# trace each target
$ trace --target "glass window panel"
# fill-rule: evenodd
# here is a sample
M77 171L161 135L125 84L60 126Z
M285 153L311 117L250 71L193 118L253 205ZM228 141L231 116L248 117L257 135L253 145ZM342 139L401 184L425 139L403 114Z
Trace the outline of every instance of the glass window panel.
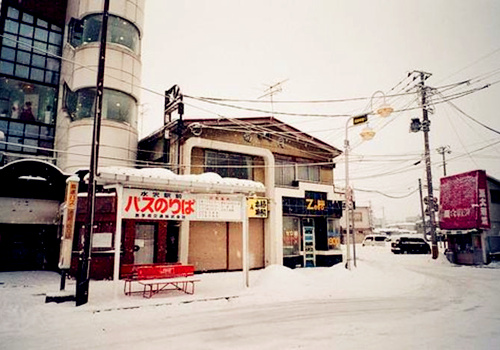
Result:
M3 39L3 46L16 47L17 43L17 36L11 34L5 33L4 32Z
M122 45L129 48L134 52L138 52L139 33L137 29L132 23L117 16L110 16L108 24L108 34L107 41L113 43ZM83 33L83 43L98 42L100 39L100 34L102 18L102 15L91 15L84 18ZM79 45L79 41L75 40L72 40L72 45Z
M53 24L51 26L51 30L57 32L62 33L62 31L61 27L58 26Z
M41 126L40 133L40 139L45 140L53 140L53 127Z
M7 136L7 142L9 143L7 146L7 150L11 151L20 152L21 152L22 148L22 147L14 145L17 144L22 145L22 140L24 139L17 137L13 136L9 136L8 138Z
M287 256L300 255L300 227L298 218L284 216L283 219L283 255Z
M47 44L43 42L38 41L34 41L34 49L33 51L41 54L45 54L47 50Z
M28 52L19 50L18 52L17 50L17 57L16 61L19 63L27 65L30 65L31 58L31 54Z
M9 135L14 136L23 136L24 134L24 123L16 122L11 122L10 125L9 131Z
M4 47L3 47L1 51L1 58L4 59L12 61L16 60L15 59L15 50L10 48Z
M275 183L278 185L291 186L293 181L296 179L295 172L295 165L292 161L282 160L277 160L276 162L275 179Z
M60 45L62 41L62 35L60 33L56 33L52 32L49 35L49 41L51 44Z
M15 76L23 78L28 78L29 76L29 67L18 64L17 63L15 70Z
M55 71L57 72L59 71L59 67L60 65L59 60L52 58L48 57L47 60L47 66L46 68L51 71Z
M23 148L23 152L28 153L37 153L38 149L38 140L36 139L26 139L28 138L24 139L24 144L27 146L31 146L29 147L25 147Z
M0 120L0 130L5 133L3 134L6 135L8 134L7 130L8 126L8 121L4 120Z
M38 149L38 154L50 156L52 155L52 153L51 151L47 151L54 148L53 141L44 140L40 140L39 143L39 147L45 149ZM48 150L43 150L46 149Z
M34 22L34 18L33 16L26 13L23 13L22 20L24 22L28 23L32 23Z
M86 18L84 24L84 28L83 39L84 43L95 42L99 41L100 36L100 32L102 19L102 15L93 15Z
M105 89L104 94L104 102L103 111L106 119L113 120L120 122L127 123L131 124L135 122L135 117L134 113L136 109L136 104L134 99L130 96L124 93L118 91Z
M32 65L36 67L43 68L45 68L46 60L46 58L45 57L40 55L34 54L32 57Z
M57 84L58 82L58 73L52 71L48 71L48 69L45 73L45 82L51 84Z
M0 104L0 110L7 110L7 117L14 119L20 119L21 110L27 101L32 102L32 113L36 120L44 123L46 119L51 124L54 116L55 107L57 104L57 97L56 95L57 89L33 83L28 84L12 78L0 77L0 88L4 94L9 96L8 104ZM38 133L38 126L35 126L36 129L30 129L29 131ZM14 124L14 131L18 130L18 126L24 124Z
M4 61L0 61L0 73L11 75L14 75L14 64L9 62Z
M42 82L44 81L44 70L32 67L31 69L30 76L31 79Z
M28 38L21 37L20 36L18 40L19 42L18 48L25 50L29 50L31 51L33 43L33 40Z
M19 23L8 19L5 22L5 24L4 31L12 33L17 34L19 30Z
M58 56L60 55L60 47L55 45L49 44L48 47L48 52L51 54Z
M6 136L8 135L7 131L8 123L6 120L0 120L0 132L1 130L4 134L4 136ZM5 137L4 139L0 140L0 150L5 150L6 146L7 145L3 142L7 141Z
M48 39L48 31L45 29L40 28L36 28L34 38L41 41L45 41L45 43Z
M115 16L111 16L109 21L110 25L110 29L108 35L108 41L114 43L120 44L125 46L129 48L136 53L137 50L137 44L139 40L139 35L137 30L135 26L131 23L125 20Z
M7 16L10 18L15 19L19 19L19 10L15 9L17 8L9 7L7 12Z
M94 112L94 103L96 92L95 94L95 89L83 89L77 92L77 100L75 114L76 119L88 118L93 116Z
M20 29L20 35L27 37L33 37L34 30L33 26L25 24L21 24Z
M45 21L40 19L37 19L37 24L39 27L48 28L48 22Z
M25 137L36 138L38 138L39 132L40 129L38 125L26 124L25 129Z
M307 165L298 164L297 169L298 175L298 179L303 180L309 180L308 173L308 169Z

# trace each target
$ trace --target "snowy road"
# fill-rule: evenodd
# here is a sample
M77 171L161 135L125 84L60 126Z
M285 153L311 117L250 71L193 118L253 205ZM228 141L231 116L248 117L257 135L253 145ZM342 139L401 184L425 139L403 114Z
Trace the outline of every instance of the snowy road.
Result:
M21 296L19 305L6 303L6 296L15 290L6 283L0 290L0 310L9 320L4 317L0 321L0 349L345 349L500 349L500 269L487 268L455 267L441 261L433 261L427 256L395 256L384 250L360 249L358 267L349 272L340 267L317 269L286 270L282 268L267 269L254 274L254 287L240 292L238 297L205 302L175 303L160 305L162 301L173 299L168 296L156 299L156 305L141 305L131 308L117 306L107 309L77 308L55 304L37 305L42 297L32 294ZM26 292L29 288L23 288L18 291Z

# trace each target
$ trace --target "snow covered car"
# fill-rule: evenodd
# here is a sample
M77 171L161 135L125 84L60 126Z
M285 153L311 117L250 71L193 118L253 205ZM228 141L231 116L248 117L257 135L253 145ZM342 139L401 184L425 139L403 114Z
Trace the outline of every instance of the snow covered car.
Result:
M367 235L364 239L362 243L362 246L385 246L385 243L388 238L386 235Z
M430 246L423 238L417 237L399 237L393 241L392 240L391 247L391 251L395 254L430 254L431 250Z

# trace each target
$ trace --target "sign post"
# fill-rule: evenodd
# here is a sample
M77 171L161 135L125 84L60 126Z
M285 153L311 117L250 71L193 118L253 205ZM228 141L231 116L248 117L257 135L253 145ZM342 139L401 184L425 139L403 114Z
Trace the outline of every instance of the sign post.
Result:
M66 192L63 213L62 231L60 249L59 261L58 266L61 271L61 281L60 290L64 290L65 288L66 271L70 269L71 265L72 252L74 233L77 204L77 200L79 180L78 176L74 175L66 179Z

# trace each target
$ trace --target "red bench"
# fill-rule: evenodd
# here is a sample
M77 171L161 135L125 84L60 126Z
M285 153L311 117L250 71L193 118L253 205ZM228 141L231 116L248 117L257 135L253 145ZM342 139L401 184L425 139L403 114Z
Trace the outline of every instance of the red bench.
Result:
M130 264L122 265L121 270L122 277L125 279L124 291L125 295L131 295L132 293L141 292L141 290L133 291L132 284L136 283L142 286L143 297L150 298L155 294L165 290L180 290L188 294L194 294L194 284L201 280L194 276L194 265L183 265L179 263L173 264L148 264L134 265Z

